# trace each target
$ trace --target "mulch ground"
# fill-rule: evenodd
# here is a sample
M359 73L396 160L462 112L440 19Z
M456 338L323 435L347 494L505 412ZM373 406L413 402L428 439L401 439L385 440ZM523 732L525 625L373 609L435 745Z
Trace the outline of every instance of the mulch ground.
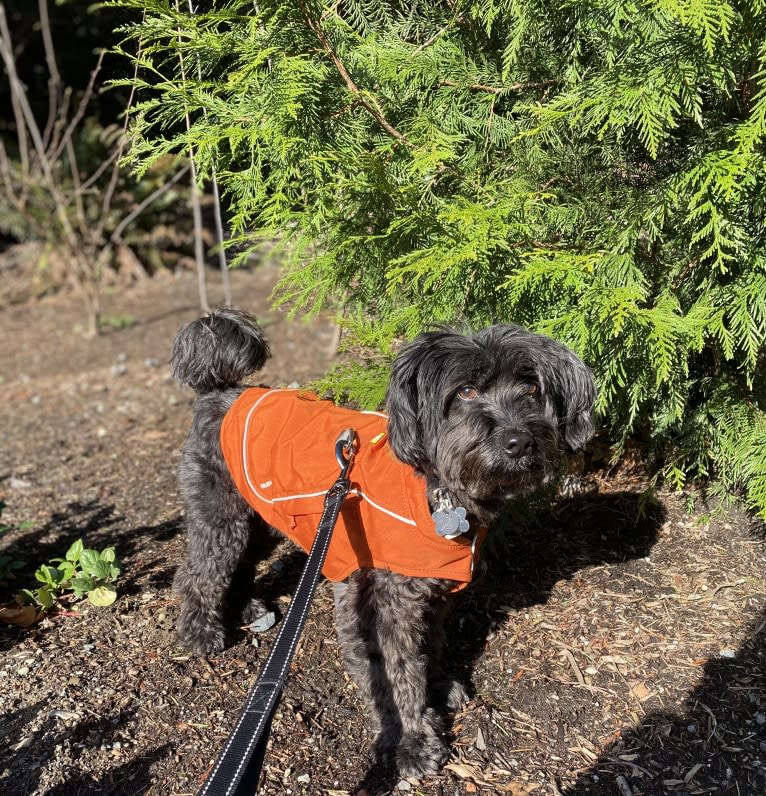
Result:
M531 507L513 506L488 543L489 573L462 595L449 625L448 665L471 686L472 700L448 722L452 756L440 775L415 783L372 764L367 753L371 738L354 686L344 673L333 629L331 589L321 583L272 732L261 794L418 794L442 796L483 793L548 795L766 794L766 551L763 527L738 510L715 511L696 494L647 497L640 450L611 470L597 451L580 496ZM205 659L189 655L175 643L176 600L169 586L184 548L174 473L191 414L192 394L171 382L165 362L176 328L197 315L193 276L164 277L107 298L107 312L136 323L87 341L77 300L62 296L0 310L0 497L5 503L0 551L28 562L4 597L16 587L34 585L33 570L81 537L89 547L115 546L122 565L117 601L107 609L75 603L27 630L0 627L0 791L7 796L101 794L193 794L199 789L277 632L241 637L220 656ZM304 384L330 366L334 335L330 322L297 323L267 308L274 268L234 273L235 302L260 314L275 352L261 379L272 384ZM300 570L302 556L284 544L259 570L263 594L283 614Z

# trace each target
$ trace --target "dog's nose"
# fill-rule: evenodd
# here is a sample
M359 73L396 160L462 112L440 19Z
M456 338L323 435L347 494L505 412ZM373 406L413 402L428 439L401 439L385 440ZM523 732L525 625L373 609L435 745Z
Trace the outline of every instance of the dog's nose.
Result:
M530 453L533 447L533 438L529 433L521 431L514 431L509 434L506 440L506 445L505 449L507 454L513 458L520 458Z

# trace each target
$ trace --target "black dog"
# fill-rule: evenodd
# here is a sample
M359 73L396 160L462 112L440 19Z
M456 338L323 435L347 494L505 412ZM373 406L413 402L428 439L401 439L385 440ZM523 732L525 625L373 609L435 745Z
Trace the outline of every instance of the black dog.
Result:
M314 499L304 483L292 490L267 474L286 457L327 473L322 486L327 489L337 474L331 444L316 452L290 448L314 437L313 425L357 426L362 443L351 475L355 488L343 528L335 531L347 557L324 572L336 582L337 626L347 665L371 710L378 733L375 748L380 758L394 761L401 775L420 776L437 771L448 755L434 704L456 709L467 699L465 690L442 674L443 624L451 593L470 581L482 535L507 499L539 488L559 475L564 452L581 450L593 434L592 411L596 393L592 373L570 349L513 325L496 325L468 337L449 330L426 332L404 348L394 361L387 397L388 418L377 413L349 413L324 401L307 400L297 392L239 387L240 380L262 367L270 352L254 317L226 308L180 329L170 358L174 375L199 393L192 427L179 472L188 529L188 553L174 580L182 599L178 630L181 643L204 655L223 649L235 582L250 565L254 539L268 534L272 523L305 546L305 539L295 537L307 508L291 508L284 523L275 512L282 503ZM376 497L375 478L417 494ZM240 616L249 622L264 610L257 600L249 600ZM376 542L367 526L376 515L388 523ZM279 402L286 405L284 417L269 413ZM442 577L439 559L448 560ZM229 430L239 437L229 443Z

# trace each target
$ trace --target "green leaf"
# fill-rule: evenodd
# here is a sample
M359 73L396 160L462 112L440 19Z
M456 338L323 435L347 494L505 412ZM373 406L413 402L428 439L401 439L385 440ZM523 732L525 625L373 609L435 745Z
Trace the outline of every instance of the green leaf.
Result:
M18 593L23 597L24 601L28 604L38 604L39 602L36 591L34 591L27 589L20 589Z
M84 547L82 540L78 539L71 545L67 551L66 556L66 560L72 562L78 562L83 551Z
M80 552L79 561L81 569L87 574L93 574L100 561L99 553L95 550L85 548Z
M74 575L75 571L75 566L73 562L69 561L63 561L59 563L57 568L61 573L61 581L64 582L70 579Z
M99 559L94 562L89 574L91 574L95 579L103 580L111 578L112 566L109 562L99 558Z
M71 580L69 586L78 598L81 597L96 587L96 581L93 577L81 576Z
M116 600L117 594L115 590L105 586L100 586L88 592L88 599L94 606L105 607L111 605Z
M48 610L54 606L56 602L55 592L51 589L47 587L42 587L34 592L34 599L43 609Z
M35 573L35 578L40 582L52 587L56 586L63 581L64 575L60 570L49 565L42 565Z

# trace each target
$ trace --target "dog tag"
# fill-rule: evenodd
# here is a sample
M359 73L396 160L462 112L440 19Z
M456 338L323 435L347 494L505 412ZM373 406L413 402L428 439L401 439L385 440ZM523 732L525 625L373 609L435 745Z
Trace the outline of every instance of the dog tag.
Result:
M443 536L448 539L453 539L469 530L469 524L466 518L466 509L460 506L455 508L445 509L438 509L431 514L434 521L437 535Z

